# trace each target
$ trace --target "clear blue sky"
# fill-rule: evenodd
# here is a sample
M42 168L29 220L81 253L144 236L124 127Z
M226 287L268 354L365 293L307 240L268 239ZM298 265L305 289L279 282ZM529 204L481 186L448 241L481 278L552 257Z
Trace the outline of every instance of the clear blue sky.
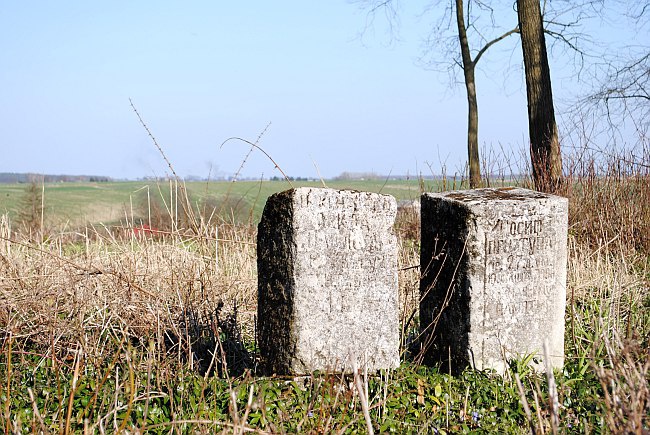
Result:
M326 179L345 171L403 174L430 173L428 162L437 172L443 162L450 173L462 169L466 158L466 101L462 86L450 91L447 76L424 70L414 62L422 52L421 40L431 23L418 16L423 6L401 9L400 41L391 42L385 25L380 22L359 37L366 24L366 14L345 0L319 1L181 2L163 1L72 1L59 2L3 1L0 6L0 172L33 172L55 174L97 174L126 179L170 173L128 103L131 98L180 176L236 173L249 148L245 143L229 142L221 150L219 146L227 137L240 136L253 142L270 121L271 125L259 143L289 175L316 177L315 162ZM479 79L480 143L522 151L527 139L526 94L518 72L513 73L514 85L505 86L497 64L491 63ZM244 166L243 175L271 177L279 174L262 154L255 151ZM497 54L518 65L519 48ZM567 81L554 82L556 98L562 98Z

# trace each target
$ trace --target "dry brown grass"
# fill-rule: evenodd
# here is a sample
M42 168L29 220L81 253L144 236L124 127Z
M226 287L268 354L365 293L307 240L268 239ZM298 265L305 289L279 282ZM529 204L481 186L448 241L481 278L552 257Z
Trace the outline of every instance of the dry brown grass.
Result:
M404 352L408 351L409 346L417 335L415 331L417 330L415 322L419 311L419 301L420 297L419 290L420 270L419 266L420 260L420 230L419 209L410 207L398 209L395 225L395 231L398 237L399 249L398 259L399 297L402 346Z
M595 249L618 241L611 247L626 254L640 252L647 256L650 252L650 149L644 155L634 158L624 155L611 155L604 159L596 160L593 156L587 157L581 154L567 156L569 172L564 189L564 195L570 197L570 225L572 233L576 235L577 239Z
M8 220L4 218L0 232L3 238L0 248L0 324L15 337L46 352L56 352L61 358L80 345L86 354L101 353L107 334L126 335L132 340L146 343L152 338L162 352L170 336L181 337L187 333L188 315L200 316L220 312L222 317L236 305L245 338L252 340L254 331L255 294L256 290L254 233L247 228L233 228L224 224L219 233L215 230L202 237L183 237L175 235L135 235L122 231L115 233L108 231L77 234L75 244L66 243L70 235L51 236L46 243L38 244L21 241L20 234L11 234Z
M592 369L602 385L606 425L612 433L647 433L650 416L650 204L650 157L647 153L640 158L632 159L623 155L610 155L600 164L591 156L586 158L584 154L568 157L570 172L564 191L570 199L570 235L569 240L567 336L574 359L588 358Z

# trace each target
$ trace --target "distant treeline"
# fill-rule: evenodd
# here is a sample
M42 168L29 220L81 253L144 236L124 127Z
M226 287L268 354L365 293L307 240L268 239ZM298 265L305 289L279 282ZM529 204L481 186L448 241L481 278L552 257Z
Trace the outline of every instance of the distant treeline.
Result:
M0 183L20 183L43 182L108 182L113 180L109 177L105 176L87 175L55 175L27 173L0 173Z
M372 172L343 172L332 179L337 181L360 180L400 180L421 179L432 180L446 178L442 175L432 175L428 174L410 175L402 175L388 174L390 175L379 174Z

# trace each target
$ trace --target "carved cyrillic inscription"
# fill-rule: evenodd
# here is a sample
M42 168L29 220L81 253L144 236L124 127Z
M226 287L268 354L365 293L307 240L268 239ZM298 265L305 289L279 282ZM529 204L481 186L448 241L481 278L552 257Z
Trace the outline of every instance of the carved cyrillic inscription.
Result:
M459 369L471 363L480 368L493 368L503 372L509 359L540 352L545 341L549 341L553 366L561 366L563 361L563 343L566 269L567 199L516 188L485 189L422 195L422 265L427 265L421 284L422 301L420 310L424 333L432 334L432 349L426 359L448 361L450 356ZM437 318L439 323L435 333L430 326Z
M548 217L532 215L497 219L495 223L489 221L487 227L492 229L485 233L485 289L484 294L485 314L483 328L492 328L504 323L502 316L506 315L512 320L521 318L534 319L539 315L544 315L543 311L534 309L540 307L539 301L552 296L557 267L553 253L557 245L556 234ZM512 330L513 335L523 335L527 331ZM508 298L503 297L504 292L508 292Z
M501 222L493 228L492 232L486 234L485 247L485 253L487 261L486 275L489 282L522 282L530 278L533 270L539 271L550 265L548 254L555 248L554 234L550 231L544 232L543 220L506 223L504 224L512 230L504 233L502 230L504 223ZM530 233L519 232L512 229L516 228L530 228L534 231Z
M277 320L275 330L286 327L293 352L284 354L274 349L274 328L268 328L268 335L260 339L266 347L260 349L268 371L292 373L309 373L315 370L351 370L354 360L359 367L374 369L396 367L399 363L399 337L397 287L397 242L392 230L396 212L396 201L392 197L371 193L309 188L300 188L269 198L258 234L258 267L266 270L269 263L289 257L289 264L276 264L280 268L286 268L289 272L277 283L264 283L265 277L260 275L259 292L260 300L273 300L264 296L286 288L288 313L274 307L257 309L283 313L284 317ZM269 212L285 209L285 215L290 215L290 225L273 232L273 220L279 221ZM273 355L281 355L283 361L271 361ZM263 325L267 320L260 315L259 322ZM277 241L287 239L287 243L278 244Z
M314 189L299 197L299 203L305 207L298 212L296 219L300 224L296 234L297 258L303 284L314 292L327 289L326 299L329 303L322 306L332 321L342 316L357 316L362 306L373 307L381 303L386 294L378 288L389 288L393 285L395 269L395 258L386 252L393 247L388 235L391 224L387 218L393 209L394 198L386 196L347 192L334 195L330 190ZM362 308L367 311L374 308Z

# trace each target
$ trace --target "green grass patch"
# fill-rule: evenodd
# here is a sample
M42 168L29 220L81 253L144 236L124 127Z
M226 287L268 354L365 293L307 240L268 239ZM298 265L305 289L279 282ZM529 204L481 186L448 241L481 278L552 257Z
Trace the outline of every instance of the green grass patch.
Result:
M170 206L174 209L178 203L176 198L182 199L181 185L173 182L133 181L123 182L80 183L46 183L44 187L44 201L45 215L48 221L57 226L67 222L75 226L84 224L113 223L134 218L146 219L147 202L158 203L161 213L169 214ZM254 224L259 221L266 200L270 195L291 188L286 180L280 181L190 182L185 184L191 204L198 209L207 206L215 208L224 216L233 215L238 221L250 219ZM393 195L399 200L418 199L422 188L431 191L439 190L440 185L438 181L426 180L421 184L419 180L379 180L329 180L325 182L328 187L381 193ZM0 214L7 214L12 218L18 215L29 184L0 184ZM293 187L323 187L321 181L292 181ZM182 202L178 207L182 209ZM207 214L213 211L208 209Z

